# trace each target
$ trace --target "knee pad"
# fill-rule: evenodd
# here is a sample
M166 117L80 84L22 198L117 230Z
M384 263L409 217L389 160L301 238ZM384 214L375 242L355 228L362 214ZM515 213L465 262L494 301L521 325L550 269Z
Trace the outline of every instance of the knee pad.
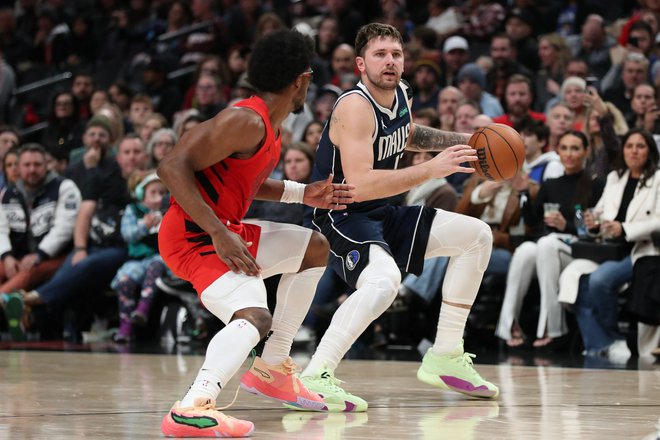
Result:
M400 275L397 270L396 276L388 277L380 277L367 280L363 286L369 296L369 305L373 318L374 319L381 315L393 302L397 294L400 283Z

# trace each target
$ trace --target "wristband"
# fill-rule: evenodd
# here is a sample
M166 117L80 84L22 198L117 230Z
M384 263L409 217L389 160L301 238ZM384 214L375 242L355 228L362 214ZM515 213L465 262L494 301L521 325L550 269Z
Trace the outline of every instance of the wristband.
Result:
M280 202L285 203L303 203L304 195L306 184L304 184L289 180L284 180L284 190L281 197Z

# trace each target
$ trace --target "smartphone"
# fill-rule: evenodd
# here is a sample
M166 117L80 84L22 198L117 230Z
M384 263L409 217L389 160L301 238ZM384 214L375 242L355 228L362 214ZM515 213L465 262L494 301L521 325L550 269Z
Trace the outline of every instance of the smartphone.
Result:
M639 37L631 36L628 39L628 44L629 42L630 46L635 47L637 48L639 43L638 38Z
M592 93L591 92L588 87L592 87L597 88L598 78L594 76L590 76L585 78L587 90L588 93Z

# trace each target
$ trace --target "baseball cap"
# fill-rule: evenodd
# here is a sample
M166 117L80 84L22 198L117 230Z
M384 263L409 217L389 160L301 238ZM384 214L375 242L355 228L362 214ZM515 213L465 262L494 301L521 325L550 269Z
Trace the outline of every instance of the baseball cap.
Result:
M469 51L469 45L467 41L464 37L458 36L451 36L445 40L443 47L443 52L449 52L453 50L462 50Z

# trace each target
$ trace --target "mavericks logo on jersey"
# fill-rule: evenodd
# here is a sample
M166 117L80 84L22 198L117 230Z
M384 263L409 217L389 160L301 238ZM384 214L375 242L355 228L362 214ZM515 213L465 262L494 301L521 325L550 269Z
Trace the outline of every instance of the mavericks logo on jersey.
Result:
M360 258L360 254L357 250L353 250L349 252L348 252L345 263L348 270L350 271L354 270L358 263Z
M380 137L378 145L378 161L381 161L393 155L400 154L405 148L410 128L410 124L406 124L398 129L390 135Z

